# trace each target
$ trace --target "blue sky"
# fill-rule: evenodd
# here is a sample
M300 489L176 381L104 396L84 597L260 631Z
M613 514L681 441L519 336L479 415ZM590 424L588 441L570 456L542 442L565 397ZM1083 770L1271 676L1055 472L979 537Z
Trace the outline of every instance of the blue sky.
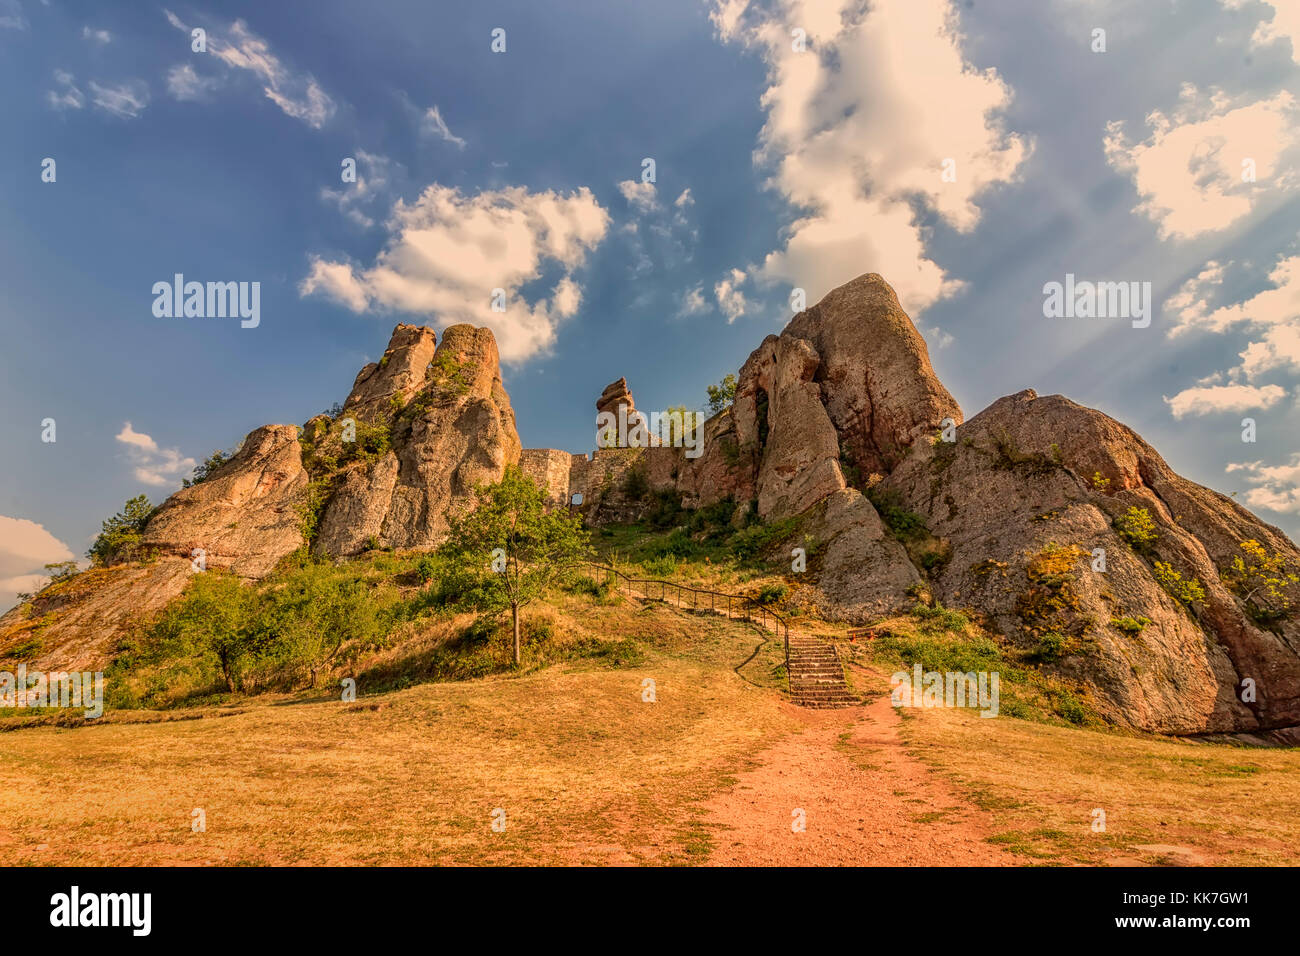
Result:
M680 2L177 4L0 1L0 328L6 333L0 389L0 605L34 584L42 563L82 554L102 519L138 492L161 502L202 457L266 422L299 423L345 397L357 369L379 356L396 322L489 324L497 333L524 446L589 450L599 389L624 374L642 408L703 404L704 391L789 319L792 287L811 301L864 271L883 273L928 338L934 367L970 417L996 398L1028 386L1099 408L1134 427L1184 475L1231 494L1295 536L1300 527L1300 104L1300 2L1277 0L882 2L865 11L847 0ZM1043 286L1070 273L1087 280L1151 282L1155 317L1144 330L1124 318L1045 318ZM179 272L191 280L260 282L260 320L154 317L152 287ZM491 289L506 289L507 312L490 311ZM359 182L342 182L341 162L355 158ZM1241 441L1243 417L1256 419L1257 442ZM57 441L40 440L47 418L56 420ZM192 50L193 29L205 30L206 51ZM44 159L55 160L55 181L41 181ZM492 51L495 28L505 30L505 52ZM655 182L643 182L644 159L654 159Z

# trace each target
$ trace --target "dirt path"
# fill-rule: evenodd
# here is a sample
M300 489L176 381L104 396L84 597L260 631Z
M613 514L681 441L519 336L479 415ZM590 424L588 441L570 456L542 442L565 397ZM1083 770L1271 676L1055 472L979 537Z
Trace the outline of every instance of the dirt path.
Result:
M981 812L958 796L949 784L906 752L899 731L900 716L885 696L863 707L818 711L782 704L807 727L758 755L759 767L741 774L735 787L705 803L708 823L717 827L710 865L1016 865L1015 857L985 840L991 833ZM806 831L793 832L794 810L804 811Z

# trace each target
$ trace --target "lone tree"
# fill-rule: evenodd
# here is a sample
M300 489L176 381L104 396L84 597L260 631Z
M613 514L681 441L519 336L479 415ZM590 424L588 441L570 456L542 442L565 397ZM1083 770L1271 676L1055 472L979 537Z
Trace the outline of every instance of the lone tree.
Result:
M569 515L565 509L545 510L544 491L516 466L508 466L500 481L477 489L479 501L474 511L452 521L450 535L440 550L459 570L468 601L489 612L511 609L513 628L513 661L517 667L521 662L520 609L577 572L576 564L592 552L579 517Z

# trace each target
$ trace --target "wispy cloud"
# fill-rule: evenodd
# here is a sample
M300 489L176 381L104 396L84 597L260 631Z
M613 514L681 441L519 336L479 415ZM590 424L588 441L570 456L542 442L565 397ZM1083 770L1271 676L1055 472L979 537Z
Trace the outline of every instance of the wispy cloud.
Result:
M434 136L451 143L462 149L466 147L466 140L453 134L442 116L438 106L434 105L426 109L424 113L421 126L422 132Z
M85 104L85 96L75 83L75 77L70 72L56 69L53 74L56 89L46 91L46 101L53 109L60 111L72 109L77 110L82 109Z
M243 20L236 20L226 28L214 27L206 28L208 51L217 61L232 70L250 73L261 82L264 95L279 107L285 114L300 120L317 129L322 128L336 110L335 103L310 73L292 70L272 51L267 41L251 31ZM163 12L173 27L189 33L190 27L169 10Z
M130 119L139 117L149 103L149 92L146 84L139 80L131 80L113 85L102 85L92 79L88 84L92 103L97 107L120 118Z
M87 25L82 28L82 38L99 45L106 45L112 41L112 35L109 30L94 28Z

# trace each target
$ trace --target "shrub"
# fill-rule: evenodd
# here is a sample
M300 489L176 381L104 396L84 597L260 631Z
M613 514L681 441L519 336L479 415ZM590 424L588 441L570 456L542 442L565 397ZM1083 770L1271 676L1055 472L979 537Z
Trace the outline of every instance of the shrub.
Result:
M624 495L631 500L638 501L645 499L650 494L650 487L645 470L638 466L629 469L624 475L621 488Z
M1204 601L1206 594L1202 585L1195 577L1186 579L1167 562L1155 561L1153 568L1153 574L1157 582L1175 599L1188 606Z
M233 456L224 450L216 450L202 462L194 468L191 478L183 479L182 485L187 488L201 483L206 480Z
M439 568L437 559L434 556L426 554L421 556L417 563L415 570L416 576L421 583L426 584L432 580L438 573Z
M1113 525L1117 533L1137 551L1148 551L1158 537L1157 528L1147 509L1134 506L1129 508L1127 512L1114 520Z
M1249 539L1238 544L1243 554L1235 556L1227 568L1219 573L1225 585L1246 604L1252 618L1258 621L1275 620L1288 615L1294 604L1291 594L1300 577L1288 563L1284 555L1275 550L1271 553L1257 540Z
M1145 617L1126 617L1111 618L1110 625L1117 630L1130 635L1134 635L1138 634L1148 626L1152 624L1151 620Z

